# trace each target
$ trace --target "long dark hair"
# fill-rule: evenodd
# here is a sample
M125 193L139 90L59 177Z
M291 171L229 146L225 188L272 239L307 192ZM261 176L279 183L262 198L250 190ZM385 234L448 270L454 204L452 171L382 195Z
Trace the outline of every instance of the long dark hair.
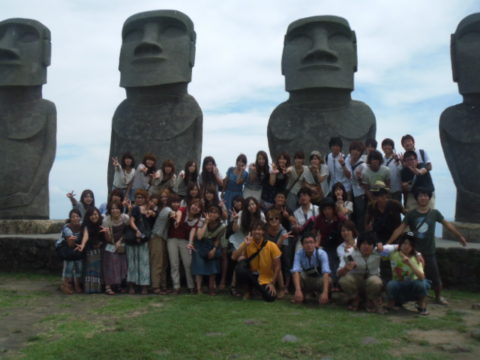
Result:
M257 152L256 156L255 165L257 177L260 182L263 183L266 181L268 182L269 176L269 161L268 156L266 152L261 150ZM262 166L259 165L259 156L262 156L265 160L265 164Z
M186 204L187 202L187 206L189 206L192 200L195 199L201 199L201 193L200 188L196 182L194 182L188 184L185 199ZM193 198L190 193L193 188L197 188L198 192L197 197Z
M175 165L173 161L171 160L165 160L162 164L162 170L163 176L162 183L165 182L169 181L175 174ZM165 170L166 167L170 167L172 169L171 173L167 176L166 177Z
M102 225L103 218L99 210L95 207L90 207L86 212L84 217L82 226L82 230L87 230L89 234L90 235L94 234L100 231L101 223ZM99 216L99 220L96 224L91 222L90 217L94 212L97 212Z
M184 172L184 176L185 174L183 181L186 187L191 183L196 183L198 178L199 170L197 162L193 160L190 160L185 163ZM188 169L192 164L195 164L195 171L194 173L190 173Z
M286 161L286 168L288 168L291 164L291 160L290 155L286 152L281 152L276 158L276 159L275 163L278 169L280 169L279 162L278 160L283 157Z
M131 159L132 161L131 168L135 168L135 161L132 155L128 152L122 155L121 162L120 162L122 169L125 169L126 167L125 160L127 159Z
M244 201L244 203L241 216L241 228L244 233L248 233L253 222L254 221L261 221L261 211L260 206L257 200L253 197L247 197ZM250 201L253 201L256 205L256 210L252 215L248 209L248 206Z
M217 190L214 186L210 185L211 186L206 186L203 196L204 206L205 209L207 209L211 206L214 205L218 206L220 201ZM214 197L211 202L206 199L206 194L209 193L213 194Z
M80 198L80 201L86 209L88 208L95 207L95 199L93 191L89 189L84 189L86 190L82 191ZM88 205L84 203L84 198L88 195L90 195L91 196L93 200L91 204L89 205Z
M156 159L155 155L151 153L146 153L143 158L142 163L148 170L147 173L147 175L154 174L156 171ZM150 167L147 166L146 162L147 160L151 160L154 162L152 166Z
M216 164L215 159L211 156L207 156L203 159L202 166L202 170L201 174L202 184L203 187L207 186L207 184L216 184L214 172L208 172L206 168L208 163L213 163L214 167Z

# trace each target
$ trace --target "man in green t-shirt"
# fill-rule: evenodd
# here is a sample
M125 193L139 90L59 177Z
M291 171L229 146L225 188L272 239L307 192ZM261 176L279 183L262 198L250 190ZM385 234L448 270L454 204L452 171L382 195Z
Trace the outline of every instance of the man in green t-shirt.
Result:
M408 212L403 220L402 224L394 231L387 243L390 244L397 240L408 226L417 238L416 248L422 255L425 261L425 272L426 278L432 281L432 283L437 303L445 305L449 303L441 295L442 285L435 254L435 223L439 222L458 238L459 242L465 247L467 242L463 235L456 229L454 225L444 219L443 215L438 210L429 208L429 202L432 195L432 192L424 188L418 188L415 193L415 199L419 207Z

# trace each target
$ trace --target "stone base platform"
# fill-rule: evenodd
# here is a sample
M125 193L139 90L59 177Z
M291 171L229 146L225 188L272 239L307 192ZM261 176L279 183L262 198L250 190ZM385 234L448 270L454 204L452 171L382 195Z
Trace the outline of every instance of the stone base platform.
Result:
M60 233L64 224L65 224L65 220L0 220L0 234L16 235L17 234L47 234Z
M46 271L61 274L62 266L62 262L57 258L55 250L55 241L60 237L60 232L53 234L43 234L11 235L0 235L0 271Z
M451 223L464 235L468 242L475 243L480 243L480 223L473 223L455 222ZM451 233L443 226L443 230L442 237L443 239L452 240L456 240L456 237Z
M56 273L60 278L62 267L62 263L57 257L55 251L55 242L59 237L60 232L52 234L42 234L12 235L6 234L0 235L0 271L15 271L46 272ZM441 239L437 239L437 258L442 279L445 287L473 291L480 291L480 244L474 243L469 244L466 248L460 246L458 242L445 240Z

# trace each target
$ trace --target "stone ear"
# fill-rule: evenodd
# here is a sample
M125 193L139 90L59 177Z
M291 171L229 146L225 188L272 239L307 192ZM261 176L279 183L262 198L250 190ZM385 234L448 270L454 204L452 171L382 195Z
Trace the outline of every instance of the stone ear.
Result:
M452 72L453 81L456 82L458 82L458 77L456 59L456 41L455 34L451 34L450 49L451 62Z
M284 42L282 54L281 67L281 74L284 75L285 75L284 63L285 49L286 40L287 36L285 34L284 38Z
M190 43L190 55L189 61L190 67L193 67L195 62L196 48L196 33L194 32L193 31L192 36Z
M43 58L42 58L44 67L48 67L51 63L51 44L50 40L44 39L43 42Z
M355 31L352 30L352 41L354 49L354 66L353 71L356 72L357 72L358 68L358 62L357 45L357 41Z

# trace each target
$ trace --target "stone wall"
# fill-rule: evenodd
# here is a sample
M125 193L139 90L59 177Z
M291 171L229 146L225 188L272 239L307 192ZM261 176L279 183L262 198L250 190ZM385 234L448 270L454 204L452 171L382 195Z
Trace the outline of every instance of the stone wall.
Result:
M452 248L437 248L437 259L443 283L446 288L455 288L474 291L480 291L480 250L476 249L460 248L454 247Z
M0 235L0 271L47 271L61 274L62 264L57 257L55 251L55 241L59 238L59 234L29 235Z

